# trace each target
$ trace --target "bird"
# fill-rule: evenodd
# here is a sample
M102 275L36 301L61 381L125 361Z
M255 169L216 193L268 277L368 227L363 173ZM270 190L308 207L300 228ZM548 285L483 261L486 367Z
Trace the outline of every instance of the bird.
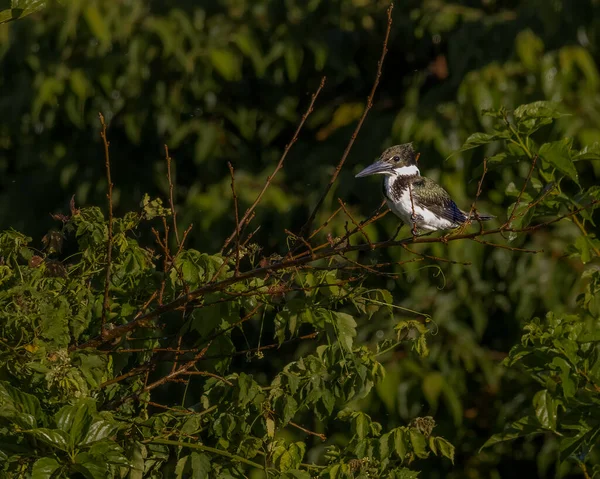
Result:
M469 213L460 209L445 189L429 178L422 176L416 162L418 158L411 143L405 143L387 148L376 162L365 168L356 175L357 178L378 174L384 175L383 192L389 209L406 224L412 226L413 234L453 229L457 228L463 225L469 220L473 219L482 221L491 220L494 216L475 212Z

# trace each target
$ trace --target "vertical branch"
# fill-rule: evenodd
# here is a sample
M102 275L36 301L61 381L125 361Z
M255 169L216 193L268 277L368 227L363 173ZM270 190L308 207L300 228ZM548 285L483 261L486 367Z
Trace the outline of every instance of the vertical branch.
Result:
M173 228L175 232L176 239L178 247L181 245L177 227L177 218L174 203L174 187L172 179L171 170L171 165L172 159L170 156L168 146L164 144L167 166L167 176L169 185L169 189L170 197L169 199L173 222Z
M307 110L303 115L299 124L291 140L286 146L280 159L272 174L268 176L265 184L252 205L247 209L239 223L239 227L238 230L246 225L252 219L252 215L255 209L261 200L265 192L270 185L275 176L283 166L285 160L291 148L298 138L300 132L309 115L312 113L315 101L323 88L325 84L326 77L323 77L319 86L315 93L311 96L311 101ZM227 239L220 251L223 252L231 242L237 233L234 231Z
M505 224L508 227L515 217L516 211L526 188L529 183L537 161L539 155L534 155L532 159L532 163L525 181L516 199L515 204L507 221Z
M106 133L106 124L102 113L98 113L101 125L101 130L100 134L103 141L105 154L105 163L107 182L107 188L108 210L109 215L108 222L107 260L104 295L101 319L101 335L105 337L106 331L106 324L109 307L109 289L111 277L112 250L113 242L113 204L112 199L113 185L111 175L109 148L109 144Z
M240 251L240 227L238 205L238 200L235 189L234 170L232 165L229 161L227 164L230 172L231 178L231 187L233 198L234 203L235 221L236 227L235 231L236 247L236 261L235 276L239 275Z
M461 234L470 226L473 215L475 212L475 218L479 221L480 229L483 229L483 224L479 218L476 212L476 205L482 191L482 185L488 170L487 163L487 157L484 157L483 164L483 171L478 183L478 186L475 198L468 213L466 221L458 228L454 234Z
M383 64L387 53L387 47L392 24L392 17L393 3L387 8L387 27L376 74L375 80L369 95L363 112L347 146L330 180L305 224L302 226L299 236L305 236L310 229L318 211L321 207L324 201L336 180L348 156L358 134L361 129L366 117L373 105L373 99L381 77Z
M373 244L370 239L366 232L365 232L360 224L361 223L356 222L356 221L348 210L343 202L339 197L338 201L341 207L352 222L354 225L356 229L358 229L366 240L372 250L373 248Z

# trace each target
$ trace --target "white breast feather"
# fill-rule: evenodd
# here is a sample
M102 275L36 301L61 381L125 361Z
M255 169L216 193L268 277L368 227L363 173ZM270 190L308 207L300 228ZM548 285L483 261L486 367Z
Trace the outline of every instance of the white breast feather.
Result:
M414 204L414 213L418 219L417 226L420 230L430 231L434 231L442 229L450 229L456 227L457 225L447 220L436 215L430 211ZM408 189L406 189L397 202L393 202L388 199L387 203L392 212L402 219L403 222L412 228L413 222L413 207Z

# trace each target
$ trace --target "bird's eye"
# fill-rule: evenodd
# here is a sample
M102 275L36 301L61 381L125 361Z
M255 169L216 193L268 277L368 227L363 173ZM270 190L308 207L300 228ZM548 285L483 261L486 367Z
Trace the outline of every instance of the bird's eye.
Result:
M400 160L400 157L397 155L392 157L392 161L397 162L401 161Z

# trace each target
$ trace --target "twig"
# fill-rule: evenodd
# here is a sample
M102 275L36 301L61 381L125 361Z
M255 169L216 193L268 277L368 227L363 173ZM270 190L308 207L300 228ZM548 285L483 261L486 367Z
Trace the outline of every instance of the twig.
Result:
M240 227L238 207L238 200L235 189L234 170L232 165L229 161L227 164L230 172L231 178L231 187L233 198L234 203L235 221L236 227L235 231L236 247L235 251L236 259L235 276L239 275L240 251Z
M325 85L326 77L323 77L318 88L311 98L311 101L307 110L303 115L299 124L290 142L287 144L281 157L273 172L268 176L265 184L252 205L247 209L239 223L240 228L245 226L254 210L260 202L263 196L276 174L280 171L291 148L297 140L301 130L308 116L312 113L315 102L318 96ZM227 239L221 249L221 253L224 251L236 235L236 231L234 231Z
M531 177L537 161L538 155L534 155L532 159L532 163L525 181L518 195L510 215L505 224L507 228L511 223L514 219L518 206ZM528 205L528 209L532 208Z
M260 230L261 226L259 225L257 228L248 235L241 246L242 247L246 247L246 246L257 232Z
M573 221L580 230L584 236L588 237L588 234L583 224L578 220L577 216L572 216ZM592 243L594 242L589 242L589 244L592 249L598 258L599 256L600 258L600 250Z
M276 343L248 349L244 350L236 351L233 353L225 355L219 355L207 356L201 359L206 360L221 359L225 357L237 356L260 352L271 349L279 349L282 345L301 340L312 339L316 338L319 334L318 332L314 332L309 334L290 339L285 341L281 343Z
M140 309L134 318L134 319L138 319L145 311L153 300L157 297L158 293L158 291L154 291L154 292L151 296L144 304Z
M107 316L109 308L109 290L111 278L112 249L113 243L113 203L112 199L113 185L111 175L109 148L109 143L107 139L105 118L100 112L99 117L102 128L100 134L104 144L106 176L108 185L107 186L108 212L109 216L108 221L107 263L105 277L105 281L104 296L101 319L101 334L104 338L107 332L106 327Z
M296 240L301 242L306 246L308 251L310 251L310 255L314 257L314 253L312 249L312 247L309 242L302 237L296 235L292 232L287 229L284 229L284 232Z
M296 423L289 421L289 425L294 427L310 435L312 435L318 437L322 441L326 441L327 437L324 434L315 432L301 426Z
M148 364L144 364L146 365L139 366L131 370L112 379L106 381L100 384L99 387L101 389L113 384L117 383L123 380L143 373L149 370L154 365Z
M387 47L392 24L392 17L393 3L387 8L387 27L381 53L375 78L371 91L367 99L364 111L360 118L348 144L332 176L323 193L317 202L308 219L301 229L299 236L305 236L310 229L318 211L321 207L324 201L336 180L351 150L355 140L373 104L373 99L381 77L383 64L388 50Z
M316 229L313 232L309 237L309 241L311 239L330 223L335 216L342 210L341 206L340 208L336 209L324 223Z
M467 221L469 221L476 210L476 204L482 192L482 188L483 182L488 170L487 163L487 157L485 157L483 161L483 171L478 183L478 186L475 198L472 204L468 217Z
M158 444L189 448L220 455L228 458L231 460L240 462L259 469L264 470L264 466L237 455L230 453L227 451L195 443L180 442L166 439L149 439L142 442L149 444Z
M172 215L173 223L173 228L175 232L176 239L178 247L181 245L177 225L177 217L175 208L174 203L174 185L172 180L171 171L171 165L172 159L170 156L168 147L166 144L164 145L167 164L167 176L169 185L170 201L170 207Z
M193 359L189 361L179 368L165 376L144 387L141 392L136 395L136 397L153 389L162 385L171 380L184 373L193 366L199 360L204 356L212 343L211 340L203 349L199 351ZM127 398L125 398L120 402L124 402L130 398L131 396Z
M179 413L188 414L186 415L194 414L194 412L186 409L180 408L181 409L166 406L152 401L142 401L149 405L167 410Z
M545 251L543 250L534 250L515 247L490 242L476 238L472 238L473 241L489 246L495 247L512 251L517 251L527 253L535 254L540 253Z
M459 265L467 266L471 265L471 262L464 262L452 260L436 256L418 252L411 249L405 244L401 246L408 252L423 258L431 259L432 260L442 262Z
M233 383L232 383L223 377L220 376L216 374L205 371L188 371L183 374L188 375L198 375L202 376L211 377L219 380L230 386L233 386Z
M344 211L345 213L352 222L354 225L361 233L364 237L371 248L372 249L373 249L373 245L369 237L360 224L356 222L352 215L351 214L345 206L344 202L339 198L338 197L338 201L341 207Z
M148 320L155 318L168 311L172 311L191 301L210 293L223 290L233 284L253 278L261 277L279 271L305 265L313 261L327 258L352 251L364 251L372 248L368 245L361 244L357 245L348 245L340 250L331 248L316 254L317 247L313 248L316 257L307 256L295 257L255 268L245 272L241 272L239 276L226 278L220 281L206 284L186 294L180 296L167 304L160 305L155 309L126 324L118 326L108 331L104 337L92 339L79 345L74 345L70 349L96 348L102 344L113 340L139 327L147 324ZM387 248L410 243L416 244L423 243L437 243L462 240L485 236L489 236L507 231L517 233L529 233L570 217L582 211L598 204L600 200L592 200L590 203L549 221L522 228L500 228L457 235L453 235L447 238L422 236L391 241L389 240L373 243L373 249Z

